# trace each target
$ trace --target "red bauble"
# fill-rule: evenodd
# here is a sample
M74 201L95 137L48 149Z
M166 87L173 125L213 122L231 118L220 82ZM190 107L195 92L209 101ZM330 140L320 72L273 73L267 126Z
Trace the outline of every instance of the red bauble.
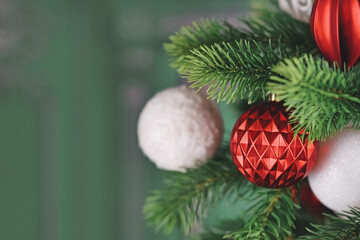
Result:
M308 183L306 183L302 185L300 191L300 203L305 209L309 211L316 216L320 218L324 212L328 211L328 210L318 199L312 191Z
M347 67L352 67L356 63L360 56L360 5L359 0L315 0L310 21L312 31L316 42L320 50L323 54L325 58L332 62L337 62L341 68L344 61Z
M290 187L292 195L292 199L296 204L300 204L302 208L318 218L321 218L323 213L328 212L329 212L329 208L328 210L318 199L312 191L307 181L304 181L301 185L300 189L294 186Z
M303 179L309 172L313 166L317 156L317 150L318 146L316 142L309 143L308 140L302 141L298 135L294 137L294 133L291 125L289 124L287 112L281 103L275 102L267 102L253 107L240 117L234 127L231 135L230 144L231 155L240 172L250 181L260 186L270 188L280 188L289 186Z

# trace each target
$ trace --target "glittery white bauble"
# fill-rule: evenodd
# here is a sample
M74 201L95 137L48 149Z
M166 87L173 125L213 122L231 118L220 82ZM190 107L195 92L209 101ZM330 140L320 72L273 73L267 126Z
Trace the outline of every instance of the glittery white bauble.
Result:
M312 10L314 0L279 0L279 4L281 9L288 13L292 16L297 19L305 22L309 22L310 21L310 17Z
M145 155L156 164L158 168L166 170L183 171L187 168L193 168L211 158L215 152L221 141L223 132L223 126L221 114L216 104L185 86L171 88L158 93L148 101L140 115L138 123L138 136L139 144Z
M308 176L310 185L313 192L324 205L333 210L338 212L340 211L349 210L349 206L354 207L360 207L360 131L356 131L351 129L346 129L330 140L320 145L320 150L318 159L313 169Z

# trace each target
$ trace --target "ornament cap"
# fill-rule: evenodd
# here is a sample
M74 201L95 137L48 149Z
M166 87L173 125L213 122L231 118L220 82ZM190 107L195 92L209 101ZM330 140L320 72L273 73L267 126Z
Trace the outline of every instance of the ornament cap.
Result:
M269 97L269 101L276 102L277 102L277 97L275 93L270 93Z

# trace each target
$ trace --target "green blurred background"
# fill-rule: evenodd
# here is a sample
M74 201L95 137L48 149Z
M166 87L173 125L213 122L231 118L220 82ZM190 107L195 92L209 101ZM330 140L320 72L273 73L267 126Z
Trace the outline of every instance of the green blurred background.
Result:
M231 21L246 13L250 1L238 0L221 1L217 0L154 0L150 1L142 0L86 0L0 0L0 123L1 128L0 143L0 240L112 240L187 239L177 232L169 236L154 233L153 229L146 227L141 211L144 199L151 190L161 186L161 173L142 154L137 145L136 132L137 117L146 100L156 92L183 82L169 65L161 44L181 26L206 17L215 18L227 18ZM234 123L237 114L222 106L227 130Z

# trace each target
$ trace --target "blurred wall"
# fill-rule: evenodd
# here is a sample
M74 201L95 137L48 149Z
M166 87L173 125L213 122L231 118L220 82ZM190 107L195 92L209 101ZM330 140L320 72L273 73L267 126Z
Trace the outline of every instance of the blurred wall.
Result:
M160 90L183 82L169 65L161 44L181 26L204 17L217 18L227 17L232 21L246 11L249 1L229 1L199 0L195 1L155 0L151 1L139 0L125 1L97 0L14 0L8 1L0 0L0 77L0 154L1 158L0 179L0 239L13 240L107 240L185 239L179 232L168 236L154 233L153 229L146 227L141 211L144 199L151 189L161 186L161 173L142 154L137 146L136 133L136 123L139 112L147 99Z

